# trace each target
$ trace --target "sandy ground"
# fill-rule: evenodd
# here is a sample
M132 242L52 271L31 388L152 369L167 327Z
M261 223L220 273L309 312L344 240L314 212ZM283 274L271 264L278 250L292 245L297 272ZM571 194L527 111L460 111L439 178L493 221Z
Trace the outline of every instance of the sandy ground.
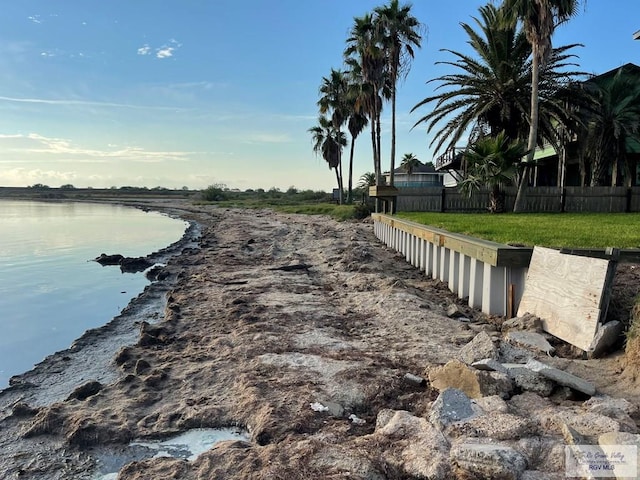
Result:
M370 222L336 222L328 218L197 206L184 203L154 206L200 224L196 241L182 245L183 253L167 262L168 279L154 284L109 325L86 334L72 349L52 356L32 371L14 380L12 388L0 393L0 477L8 479L93 479L97 459L106 452L116 455L133 439L161 438L193 428L239 426L248 430L251 442L222 442L192 462L160 457L132 463L121 469L118 479L198 479L407 478L383 459L391 446L373 434L378 412L383 408L407 411L416 416L425 416L438 393L427 386L404 381L405 373L426 376L429 368L446 363L482 328L498 321L469 310L440 283L427 278L375 239ZM557 364L595 383L600 392L639 402L640 388L623 373L624 357L619 354L600 360L555 359ZM445 316L448 305L457 302L474 322L466 323ZM622 312L628 289L613 299ZM623 273L638 284L638 272L627 268ZM330 410L317 411L310 407L317 402Z

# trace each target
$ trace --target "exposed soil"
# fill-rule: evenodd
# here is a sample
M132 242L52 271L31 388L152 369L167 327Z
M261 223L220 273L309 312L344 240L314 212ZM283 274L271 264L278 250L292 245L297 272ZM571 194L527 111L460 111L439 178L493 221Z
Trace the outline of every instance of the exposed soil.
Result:
M199 223L202 229L197 248L189 245L165 267L169 277L154 284L109 326L88 333L71 351L58 353L13 382L14 386L0 394L0 477L10 479L90 479L95 469L95 453L106 448L119 449L134 439L161 438L196 427L242 426L250 431L252 442L222 442L192 462L161 457L132 463L121 469L118 479L213 479L406 478L399 468L383 459L394 446L373 434L378 412L384 408L406 411L423 417L438 394L427 385L404 381L407 372L425 378L430 367L448 362L476 333L480 325L501 322L470 309L441 283L429 279L375 239L369 222L336 222L326 217L277 214L270 211L246 211L176 203L151 206ZM622 375L625 357L620 352L600 360L552 359L555 364L594 383L599 392L639 403L640 389L634 378ZM620 266L608 318L626 320L640 285L640 267ZM472 322L447 318L446 309L452 303L458 304ZM317 402L330 410L317 411L310 407ZM128 333L114 341L116 328Z

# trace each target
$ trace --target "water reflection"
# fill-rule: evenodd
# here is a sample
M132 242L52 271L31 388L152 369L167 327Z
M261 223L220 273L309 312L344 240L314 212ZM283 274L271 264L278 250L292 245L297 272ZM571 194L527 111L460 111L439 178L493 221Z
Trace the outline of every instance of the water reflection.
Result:
M117 267L103 267L90 260L102 253L117 253L132 257L143 256L163 248L179 239L187 227L187 223L159 214L121 206L83 203L51 203L2 200L0 204L0 314L0 388L6 387L10 376L29 369L47 355L67 347L86 330L105 324L125 307L130 299L138 295L148 283L142 274L122 274Z

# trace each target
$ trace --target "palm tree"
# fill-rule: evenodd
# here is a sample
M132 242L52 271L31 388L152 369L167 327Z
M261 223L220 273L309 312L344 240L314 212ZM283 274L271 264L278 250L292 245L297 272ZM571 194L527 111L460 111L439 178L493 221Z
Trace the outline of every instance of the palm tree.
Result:
M377 185L376 184L376 176L374 172L365 172L359 179L358 188L366 189L366 188Z
M345 62L348 66L351 77L356 81L358 91L355 97L355 107L368 117L371 130L371 135L374 169L377 178L381 178L380 139L380 134L382 103L381 97L385 92L386 79L385 74L385 60L383 52L378 43L374 21L371 14L367 14L362 17L356 17L347 39L347 45L344 52Z
M522 211L524 199L524 191L527 181L529 167L533 160L534 151L537 144L537 133L539 122L539 80L541 71L550 57L552 50L552 44L551 40L556 26L566 22L576 15L580 0L503 0L503 5L508 19L512 22L521 21L527 38L532 49L531 88L530 115L530 125L529 136L527 145L528 153L523 173L520 179L517 196L514 207L514 212Z
M489 188L489 203L488 210L492 213L502 213L504 209L504 197L503 188L512 184L516 174L516 165L527 152L523 142L509 139L505 132L500 132L494 137L486 137L479 139L464 152L464 160L466 164L466 174L460 185L461 193L471 197L472 192L484 187Z
M353 202L353 164L355 144L356 139L368 124L368 120L366 116L363 112L356 108L355 98L354 100L352 96L352 101L350 104L349 116L347 124L349 132L351 137L348 180L347 203L350 204Z
M524 32L515 25L505 26L504 12L493 5L489 4L479 9L480 18L473 18L480 31L475 30L465 22L461 24L477 57L445 49L455 57L454 61L438 62L455 68L459 72L438 77L430 81L441 83L436 89L444 91L426 98L413 107L412 112L435 101L431 111L416 122L414 127L422 123L427 124L427 134L436 131L430 145L435 145L436 152L444 148L451 149L465 136L470 135L470 143L485 135L494 135L502 131L510 141L525 138L529 127L529 112L531 67L531 49ZM540 88L540 137L554 146L558 144L558 124L576 128L578 117L569 107L567 95L560 95L573 78L582 74L568 69L575 65L569 61L574 56L566 52L578 45L574 44L555 49L542 72Z
M416 168L423 165L421 161L412 153L406 153L403 157L401 163L401 167L406 171L408 176L410 176L414 170Z
M320 111L321 115L331 114L331 125L335 129L338 136L342 134L341 129L349 116L347 99L348 89L347 77L345 72L341 70L337 70L332 68L329 77L322 77L322 82L319 89L320 97L317 103ZM341 154L338 158L338 164L336 168L339 173L340 182L342 185L342 161ZM339 203L343 204L343 189L340 187L339 198Z
M334 169L336 173L336 178L340 195L340 202L342 202L343 181L339 167L341 163L341 155L343 147L346 146L346 139L344 133L334 126L331 120L321 114L318 119L318 125L308 129L312 136L313 150L316 154L320 154L327 163L330 169Z
M591 175L590 186L596 186L603 185L608 167L612 169L611 182L612 187L617 184L618 171L619 166L624 167L627 186L631 186L631 169L628 162L628 146L630 141L640 142L640 87L635 76L625 74L621 67L611 79L603 79L599 83L589 82L587 86L593 88L596 100L591 108L585 111L585 121L586 127L581 136L586 139L581 146L583 153L589 161L591 168Z
M420 22L411 15L411 4L400 6L398 0L389 0L388 5L375 8L375 22L379 37L386 59L386 65L389 75L390 91L392 110L391 150L390 169L390 186L394 185L395 154L396 146L396 93L398 80L401 75L407 75L411 60L414 56L414 47L421 47L421 36L419 32L421 28Z

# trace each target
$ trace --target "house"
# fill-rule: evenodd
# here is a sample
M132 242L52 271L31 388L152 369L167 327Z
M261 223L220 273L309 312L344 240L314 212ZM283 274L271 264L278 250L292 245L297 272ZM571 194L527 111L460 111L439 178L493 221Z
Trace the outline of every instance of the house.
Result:
M547 144L542 148L538 148L534 155L535 166L534 171L534 185L541 186L581 186L584 172L580 172L580 163L578 158L577 143L573 137L565 145L564 151L556 152L552 146ZM625 74L635 75L640 83L640 66L630 63L593 77L585 81L586 84L592 83L601 86L615 76L618 71L622 69ZM630 139L627 144L627 150L632 168L632 177L627 184L640 185L640 143ZM625 179L618 175L615 181L612 181L613 171L608 171L608 185L623 185Z
M398 188L413 188L434 187L443 186L443 180L444 174L441 172L437 172L432 163L428 163L414 168L409 176L407 172L403 167L399 167L394 170L394 186ZM390 182L390 172L384 172L385 181L388 185Z

